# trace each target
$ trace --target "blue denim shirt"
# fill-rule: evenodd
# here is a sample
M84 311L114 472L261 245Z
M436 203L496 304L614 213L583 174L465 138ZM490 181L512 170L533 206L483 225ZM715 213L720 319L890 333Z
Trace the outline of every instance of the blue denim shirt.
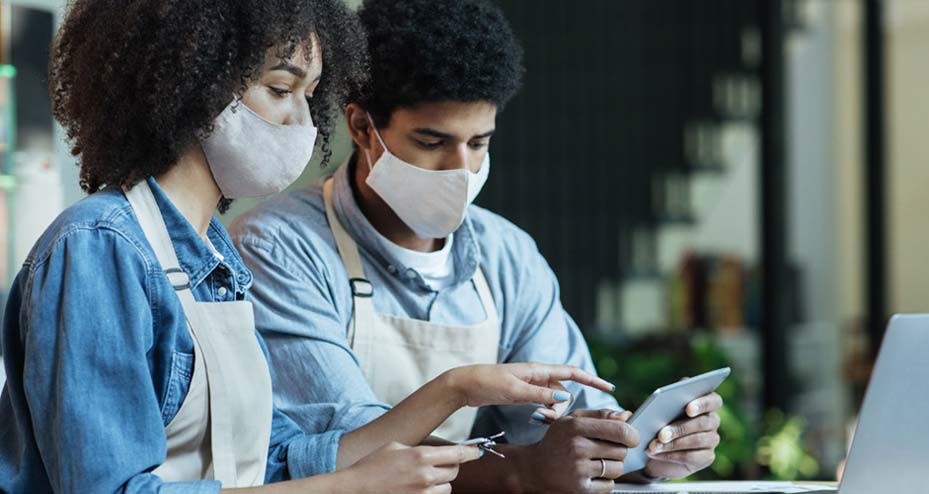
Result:
M326 217L321 189L318 185L269 200L242 216L230 229L239 250L257 278L252 293L258 328L268 344L274 373L275 402L306 431L353 430L373 420L389 409L372 392L347 341L347 334L352 314L352 300L348 274L340 257ZM357 241L366 277L375 285L373 300L376 312L452 325L468 325L480 322L485 315L471 278L480 266L487 278L501 321L498 362L566 363L594 371L588 347L578 327L561 305L557 279L530 236L497 214L472 205L463 226L456 232L452 249L456 273L453 285L435 292L416 271L405 266L378 245L381 240L354 200L347 166L342 166L334 175L334 210L350 235ZM546 429L527 423L534 407L498 406L481 409L475 433L483 434L504 429L510 442L527 443L538 440ZM569 383L577 408L620 408L611 395Z
M15 280L3 319L2 340L8 381L0 397L0 493L217 493L221 486L215 481L164 483L151 472L166 459L165 427L178 411L189 387L193 365L193 343L180 305L121 190L112 187L84 199L61 214L37 242ZM171 236L182 268L189 274L196 300L216 302L242 300L253 279L235 250L225 229L214 217L207 236L222 259L215 255L152 179L148 179ZM303 434L296 424L275 408L268 456L267 481L301 477L333 469L335 458L318 455L319 451L331 451L341 435L339 430L313 436Z

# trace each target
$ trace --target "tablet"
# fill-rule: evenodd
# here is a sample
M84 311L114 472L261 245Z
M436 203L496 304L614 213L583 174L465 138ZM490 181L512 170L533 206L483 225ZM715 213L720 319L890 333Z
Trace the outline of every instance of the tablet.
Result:
M630 448L624 462L624 473L630 473L643 469L648 461L646 449L662 428L684 415L684 409L688 403L698 398L711 393L729 376L731 369L727 367L706 373L659 388L653 392L647 400L640 406L629 420L629 424L637 430L640 436L640 444L635 448Z

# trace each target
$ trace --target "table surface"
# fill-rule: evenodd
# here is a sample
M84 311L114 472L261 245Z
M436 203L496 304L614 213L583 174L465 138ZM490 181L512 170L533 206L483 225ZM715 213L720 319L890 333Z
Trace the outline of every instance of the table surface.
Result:
M735 493L744 494L754 492L762 493L767 492L810 492L835 492L837 482L809 481L796 482L782 481L696 481L694 482L666 482L648 485L637 484L617 484L614 493L678 493L682 492L703 494L708 493Z

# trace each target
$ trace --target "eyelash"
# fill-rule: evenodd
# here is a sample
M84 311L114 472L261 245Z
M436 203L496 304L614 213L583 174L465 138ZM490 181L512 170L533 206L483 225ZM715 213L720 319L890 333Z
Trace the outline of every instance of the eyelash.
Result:
M441 141L433 143L430 143L419 141L416 142L423 148L428 150L432 150L437 149L442 145Z
M423 148L427 150L432 150L437 149L443 144L442 142L428 143L420 141L416 142ZM470 147L475 150L480 149L487 147L488 143L481 142L477 143L469 144L469 148Z
M286 97L285 96L292 93L292 91L286 89L282 89L272 86L268 86L274 95L280 98ZM310 103L312 99L312 96L306 96L307 103Z

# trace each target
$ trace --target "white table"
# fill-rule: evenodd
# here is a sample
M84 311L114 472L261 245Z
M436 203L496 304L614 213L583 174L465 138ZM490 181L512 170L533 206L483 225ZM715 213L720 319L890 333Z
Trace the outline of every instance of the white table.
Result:
M614 494L629 494L646 492L659 493L710 494L731 493L735 494L766 493L776 492L785 493L810 493L835 492L835 483L823 483L817 482L805 483L749 481L731 481L729 482L692 482L678 483L668 482L646 485L617 484Z

